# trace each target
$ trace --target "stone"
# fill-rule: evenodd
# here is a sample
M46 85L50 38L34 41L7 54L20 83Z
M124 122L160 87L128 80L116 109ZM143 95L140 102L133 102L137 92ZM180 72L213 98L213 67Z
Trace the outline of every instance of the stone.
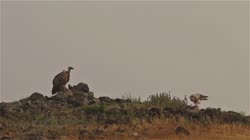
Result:
M102 103L110 103L114 101L114 100L106 96L103 96L98 98Z
M73 96L73 94L71 90L65 90L67 91L62 91L58 92L55 96L57 98L66 98L70 96Z
M37 92L33 93L30 97L27 98L32 101L37 100L46 100L46 98L41 94Z
M77 90L80 91L87 93L89 92L89 88L87 84L86 83L82 83L82 82L78 84L77 85L72 87L73 86L68 85L70 86L68 86L70 90L71 89L73 91Z
M151 118L156 117L160 118L161 116L161 110L159 108L153 107L149 110L149 114Z
M88 105L95 104L100 104L100 103L99 99L95 98L94 98L90 100L89 99Z
M190 132L188 130L181 126L178 126L175 131L176 135L180 135L185 134L183 135L189 136L190 134Z
M186 106L185 110L190 113L198 113L199 111L199 107L197 106Z

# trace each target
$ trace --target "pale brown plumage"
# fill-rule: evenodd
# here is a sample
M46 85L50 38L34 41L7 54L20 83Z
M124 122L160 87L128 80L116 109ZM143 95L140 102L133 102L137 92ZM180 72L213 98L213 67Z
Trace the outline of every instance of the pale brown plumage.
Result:
M60 91L62 91L67 88L64 86L67 84L70 78L70 73L73 68L72 67L68 67L68 71L64 70L60 73L55 76L53 80L53 84L52 95Z
M198 93L194 94L193 93L190 97L190 100L197 106L200 102L202 100L208 100L208 96L203 95Z

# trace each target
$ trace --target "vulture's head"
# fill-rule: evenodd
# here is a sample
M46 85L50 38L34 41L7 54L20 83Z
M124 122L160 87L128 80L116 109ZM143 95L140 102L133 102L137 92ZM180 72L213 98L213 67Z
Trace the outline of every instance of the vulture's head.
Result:
M74 69L73 67L69 66L68 69L69 72Z
M208 100L208 96L202 95L200 96L200 100Z

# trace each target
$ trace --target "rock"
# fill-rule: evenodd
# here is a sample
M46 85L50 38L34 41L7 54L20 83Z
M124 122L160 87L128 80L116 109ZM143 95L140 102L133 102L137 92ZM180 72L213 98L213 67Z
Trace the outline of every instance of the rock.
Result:
M159 108L153 107L149 110L149 115L151 118L156 117L160 118L161 116L161 110Z
M32 101L37 100L46 100L46 98L41 94L36 92L34 93L29 97L27 98Z
M249 123L248 117L246 117L243 115L237 112L231 111L229 111L223 114L223 120L224 122L233 123L240 123L245 124Z
M77 107L85 105L87 105L89 102L87 98L88 97L86 97L82 94L79 94L72 96L67 99L67 103L71 104L73 107Z
M125 99L116 98L115 101L120 104L123 103L132 102L128 99L124 100Z
M114 100L118 103L123 103L123 99L117 98Z
M183 135L189 136L190 134L190 132L188 130L181 126L178 126L175 131L176 135L180 135L185 134Z
M86 137L90 134L89 133L86 129L81 129L83 130L80 130L78 138L79 140L83 140L87 138Z
M42 110L46 105L47 97L46 97L39 93L36 92L34 93L28 97L17 102L17 104L15 105L12 104L12 105L15 109L14 108L15 112L23 112L28 110L35 109Z
M73 94L71 90L65 90L67 91L62 91L58 92L55 96L57 98L66 98L70 96L73 96Z
M245 118L246 122L246 124L250 124L250 116L246 116Z
M57 132L53 130L48 130L48 134L47 138L50 139L55 140L60 139L60 134Z
M99 99L95 98L90 100L89 99L88 105L95 104L100 104L100 103Z
M78 91L76 90L81 91L87 93L89 92L89 88L87 84L86 83L82 83L82 82L78 84L77 85L72 87L72 86L69 85L69 87L68 85L69 89L73 90L71 91ZM74 93L76 92L72 92Z
M8 115L9 114L15 113L16 105L15 104L5 103L0 103L0 117L3 117Z
M137 117L141 119L148 118L149 114L150 114L148 109L144 108L139 108L141 109L134 109L134 112L136 116Z
M184 115L186 111L185 109L180 109L167 107L165 108L164 108L163 112L166 118L167 117L168 117L180 115Z
M221 113L221 109L220 108L216 109L217 108L212 108L208 107L210 108L200 110L199 115L204 117L208 117L212 120L222 119L221 118L222 114ZM226 112L225 113L226 115Z
M98 98L101 102L102 103L110 103L114 101L114 100L106 96L102 96L104 97L100 97Z
M84 96L90 100L94 98L94 94L93 92L89 92L89 88L87 84L83 83L80 83L75 86L70 86L70 85L68 86L70 90L73 94L75 97L75 95L79 95L79 94Z
M142 140L144 139L144 137L136 132L132 133L132 136L135 138L133 139Z
M5 103L0 103L0 117L1 117L5 116L7 112Z
M88 133L89 132L85 129L81 129L83 130L80 130L80 135L87 135Z
M93 92L89 92L87 93L88 97L89 100L94 99L94 93Z
M186 106L185 110L190 113L198 113L199 111L199 107L197 106Z
M138 136L138 134L139 133L135 132L131 135L136 136Z

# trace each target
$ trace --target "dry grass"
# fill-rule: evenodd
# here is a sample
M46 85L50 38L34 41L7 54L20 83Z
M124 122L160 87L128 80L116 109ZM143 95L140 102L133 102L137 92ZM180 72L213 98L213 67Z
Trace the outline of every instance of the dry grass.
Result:
M105 129L103 125L98 127L96 124L89 125L84 127L84 128L90 132L94 131L95 129L99 129L105 131L102 135L95 137L96 139L115 140L113 139L130 140L138 139L151 140L177 140L181 139L186 140L184 139L191 140L212 140L216 139L223 140L250 140L250 125L222 124L214 124L204 125L193 123L188 122L184 119L180 119L178 122L172 119L168 119L164 120L154 119L151 124L145 121L131 125L111 125ZM54 129L58 130L67 129L65 130L69 135L61 137L61 139L66 140L79 140L78 134L79 130L83 128L81 125L78 126L65 126L58 128L48 128L50 129ZM191 136L177 135L175 133L175 128L180 125L184 127L191 132Z
M95 135L94 139L117 140L117 139L126 140L137 140L141 139L148 140L193 140L216 140L214 139L223 140L250 140L250 125L228 124L210 124L206 125L198 123L192 123L188 121L181 117L177 122L175 119L155 119L150 123L145 120L139 122L135 121L131 124L121 124L119 125L115 124L108 126L93 124L84 125L78 124L80 125L58 125L47 127L36 125L33 126L34 129L30 131L35 133L40 131L47 132L51 131L56 130L62 140L79 140L79 132L84 129L93 134L94 130L98 129L103 131L103 133L99 135ZM192 134L188 137L183 135L180 136L175 134L175 130L177 126L182 126L188 130ZM8 132L11 137L20 136L21 135L10 129L6 132ZM91 139L90 135L86 135L83 139ZM48 133L44 134L48 136Z
M249 140L250 138L250 126L248 125L227 124L213 124L205 125L201 124L189 123L184 120L178 122L161 121L155 122L154 126L151 127L149 139L166 139L177 140L181 139L194 140L213 140L217 139L222 140ZM181 125L183 126L190 131L191 135L189 137L185 136L177 136L173 128L175 128L180 125Z

